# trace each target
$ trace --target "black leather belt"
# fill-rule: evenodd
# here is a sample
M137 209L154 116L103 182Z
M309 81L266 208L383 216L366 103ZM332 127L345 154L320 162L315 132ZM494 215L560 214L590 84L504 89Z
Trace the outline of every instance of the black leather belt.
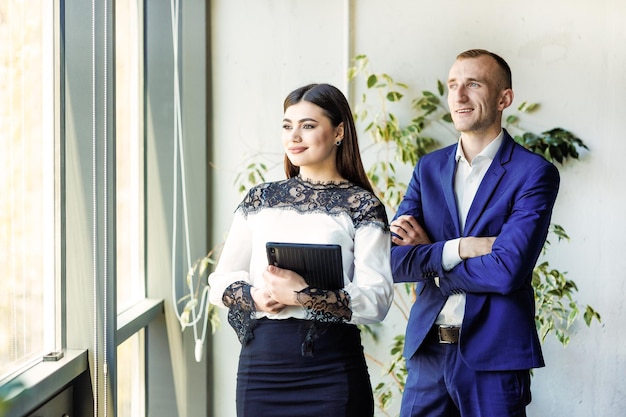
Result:
M434 325L433 331L437 336L439 343L446 344L454 344L458 343L460 334L461 327L459 326L438 325Z

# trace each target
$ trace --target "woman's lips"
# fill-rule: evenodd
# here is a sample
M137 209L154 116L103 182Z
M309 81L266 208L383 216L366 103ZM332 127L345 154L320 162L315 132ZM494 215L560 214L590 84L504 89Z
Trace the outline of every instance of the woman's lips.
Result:
M298 154L303 152L308 148L304 147L290 147L289 146L288 151L293 154Z

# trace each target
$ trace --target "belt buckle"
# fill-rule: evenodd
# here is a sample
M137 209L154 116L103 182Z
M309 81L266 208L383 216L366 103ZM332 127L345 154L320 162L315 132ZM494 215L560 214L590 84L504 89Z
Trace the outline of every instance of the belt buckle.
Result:
M437 331L438 339L440 344L453 344L458 343L458 333L457 336L457 340L449 340L442 337L442 331L444 332L447 330L454 329L458 329L458 326L450 325L438 325L437 327Z

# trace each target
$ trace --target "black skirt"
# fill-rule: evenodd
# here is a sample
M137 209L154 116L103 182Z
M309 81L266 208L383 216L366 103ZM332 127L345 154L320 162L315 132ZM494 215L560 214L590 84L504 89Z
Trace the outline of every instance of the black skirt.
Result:
M303 343L313 321L295 319L279 320L262 319L257 321L254 331L254 337L243 346L240 356L237 380L237 417L372 417L374 412L372 389L360 339L360 331L356 326L347 324L336 324L316 323L318 335L312 342L307 344L308 354L303 354Z

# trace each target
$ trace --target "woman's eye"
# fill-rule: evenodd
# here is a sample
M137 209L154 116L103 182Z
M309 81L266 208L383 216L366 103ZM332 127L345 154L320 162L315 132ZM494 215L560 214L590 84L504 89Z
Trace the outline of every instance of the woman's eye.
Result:
M283 130L287 130L291 129L291 126L286 124L283 124L282 126Z
M305 124L301 127L304 129L313 129L315 126L311 124Z

